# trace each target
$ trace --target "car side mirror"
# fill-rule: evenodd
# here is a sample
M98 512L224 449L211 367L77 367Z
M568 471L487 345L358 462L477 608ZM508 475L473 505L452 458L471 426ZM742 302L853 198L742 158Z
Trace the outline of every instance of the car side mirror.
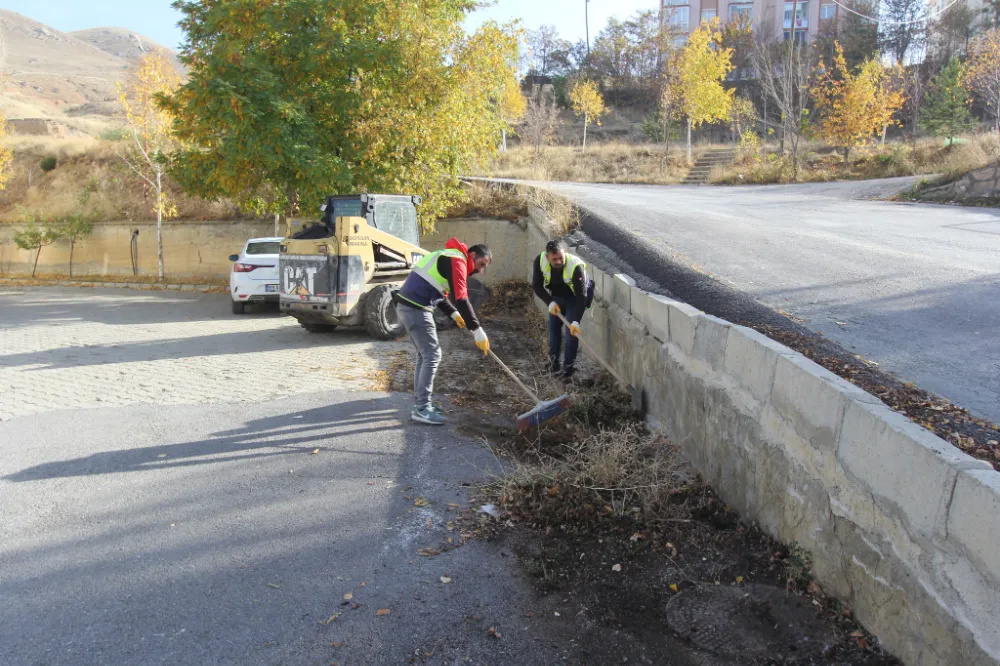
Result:
M234 262L238 261L239 257L239 255L235 254L229 256L229 261Z

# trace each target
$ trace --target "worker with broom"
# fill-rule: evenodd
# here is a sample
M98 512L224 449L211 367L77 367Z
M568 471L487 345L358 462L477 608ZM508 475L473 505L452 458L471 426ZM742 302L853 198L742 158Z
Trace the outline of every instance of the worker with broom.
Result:
M452 318L458 327L474 332L475 345L487 356L490 351L490 342L477 318L469 297L467 280L469 276L482 272L489 266L493 256L490 249L482 244L468 247L456 238L450 238L444 249L425 256L416 264L399 291L394 293L397 314L417 352L414 374L415 405L410 418L415 422L432 425L443 425L446 420L432 400L434 380L442 355L433 314L435 306Z
M563 240L553 240L548 242L543 253L534 262L532 283L534 294L548 306L549 315L548 326L549 355L548 366L550 373L568 382L573 376L579 345L578 338L581 332L579 323L592 298L592 285L586 275L586 262L568 252ZM565 354L560 368L560 352L563 345L564 320L569 322L569 335L565 341Z

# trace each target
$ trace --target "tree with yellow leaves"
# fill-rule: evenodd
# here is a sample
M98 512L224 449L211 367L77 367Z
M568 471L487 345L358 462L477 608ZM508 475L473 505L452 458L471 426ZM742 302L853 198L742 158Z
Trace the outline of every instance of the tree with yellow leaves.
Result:
M10 168L13 161L13 151L5 145L9 130L8 124L2 112L0 112L0 190L4 189L12 174Z
M852 72L847 66L842 47L836 42L832 67L826 68L822 62L817 69L817 79L812 91L816 111L820 118L817 130L818 135L829 143L842 148L845 164L849 159L850 151L855 147L863 144L888 125L895 123L894 116L904 103L905 97L892 82L892 73L880 64L878 56L865 61Z
M678 91L682 100L682 108L687 118L687 142L688 162L692 159L691 135L693 129L704 123L726 120L729 116L734 90L723 87L723 81L732 69L732 49L722 47L718 19L703 24L691 34L678 59Z
M584 127L582 149L585 153L588 126L592 121L599 122L600 117L604 114L606 109L603 98L595 82L587 80L575 82L569 94L570 101L575 114L584 118Z
M176 130L184 146L171 157L171 177L193 195L209 198L224 196L251 209L263 191L276 192L287 215L316 211L326 195L367 192L424 196L419 213L423 231L431 231L437 218L465 196L458 177L496 153L505 125L499 103L517 75L519 27L488 22L471 34L465 31L466 16L477 4L471 0L334 0L269 0L265 2L207 2L176 0L187 39L180 58L189 70L189 81L165 102L177 117Z
M1000 132L1000 28L994 27L975 39L970 50L965 77L966 84L986 105L995 120L994 128Z
M505 85L499 101L499 112L502 125L501 131L502 141L502 151L507 152L507 136L526 114L527 110L527 101L516 80L512 78Z
M125 149L118 152L119 156L132 171L144 181L155 193L154 210L157 217L158 278L164 279L162 220L176 215L176 210L164 190L164 176L166 172L169 152L177 146L173 130L173 114L161 107L158 101L160 97L172 94L183 82L165 53L153 50L142 57L127 83L116 82L119 102L129 138Z

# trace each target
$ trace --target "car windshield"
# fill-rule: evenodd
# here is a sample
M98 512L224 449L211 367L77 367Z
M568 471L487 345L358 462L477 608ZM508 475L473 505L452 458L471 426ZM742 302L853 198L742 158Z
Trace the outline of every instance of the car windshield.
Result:
M249 243L246 249L245 255L261 255L278 254L280 242L274 241L269 241L267 242L263 242Z

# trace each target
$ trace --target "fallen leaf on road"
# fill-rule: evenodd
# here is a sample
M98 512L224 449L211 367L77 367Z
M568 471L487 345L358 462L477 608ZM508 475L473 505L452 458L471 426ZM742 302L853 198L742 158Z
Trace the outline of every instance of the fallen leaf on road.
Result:
M321 626L322 625L327 625L337 620L341 614L340 612L332 614L328 619L324 621L320 621Z
M374 481L369 481L367 484L367 485L372 486L376 485L376 482Z
M744 578L741 576L737 576L736 579L736 581L738 584L743 582Z
M642 534L638 532L636 533L635 533L630 537L630 541L634 543L639 541L640 539L644 538Z
M343 642L339 642L335 641L331 643L331 647L338 648L343 647L345 643Z
M427 506L428 502L424 497L419 497L414 501L414 505L418 507L422 507Z
M669 584L669 589L675 593L679 591L678 585L676 584Z
M445 576L441 576L439 581L443 584L450 584L453 580L449 577Z
M320 449L318 448L316 449L314 449L311 454L313 455L317 455L320 451Z
M616 564L612 566L612 571L616 572L620 572L622 570L622 566L620 564Z
M487 634L495 638L500 638L502 635L495 627L491 627L487 630Z
M366 587L366 582L361 582L360 585L360 587Z
M418 554L425 557L430 557L440 555L441 551L437 549L433 548L418 548Z
M356 610L360 608L362 606L358 603L354 603L350 605L351 610Z
M349 601L353 599L353 593L348 593L344 594L343 599Z
M376 613L376 616L385 616L390 614L391 613L391 609L387 608L382 608L384 609L378 609Z
M167 456L167 454L159 454L157 457L161 459L166 458Z
M554 612L554 616L557 617L561 617L560 613L558 612Z
M280 589L280 584L268 583L268 587L275 589Z

